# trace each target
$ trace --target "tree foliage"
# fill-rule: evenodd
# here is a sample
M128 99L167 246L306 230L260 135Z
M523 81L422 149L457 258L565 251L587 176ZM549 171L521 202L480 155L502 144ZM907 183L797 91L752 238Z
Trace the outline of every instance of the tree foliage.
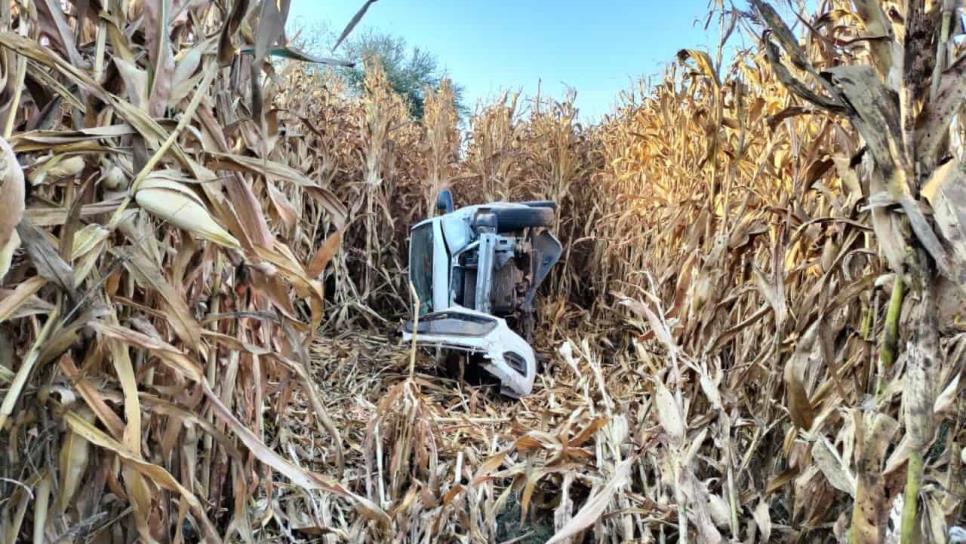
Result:
M437 57L429 51L415 46L411 46L401 37L371 31L348 41L343 47L342 56L357 61L356 67L338 69L351 90L361 94L363 89L365 62L376 60L381 63L391 87L406 100L411 116L420 120L424 114L426 89L437 90L446 74L439 64ZM458 112L463 115L466 109L462 101L462 87L454 84L453 88Z

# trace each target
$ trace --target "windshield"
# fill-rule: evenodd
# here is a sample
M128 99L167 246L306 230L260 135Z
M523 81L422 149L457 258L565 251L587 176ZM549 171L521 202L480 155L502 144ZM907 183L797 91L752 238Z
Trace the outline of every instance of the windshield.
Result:
M434 242L432 222L413 229L411 236L410 259L410 279L415 289L420 302L420 316L432 311L433 279L433 260Z

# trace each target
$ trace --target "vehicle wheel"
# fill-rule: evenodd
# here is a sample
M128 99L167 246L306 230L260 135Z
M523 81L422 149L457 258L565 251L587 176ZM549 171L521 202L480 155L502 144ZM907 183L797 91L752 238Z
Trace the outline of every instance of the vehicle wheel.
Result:
M498 232L507 232L519 230L532 227L547 227L552 226L554 219L554 209L543 207L522 207L520 208L495 208L489 211L497 217L497 228Z
M526 205L530 207L545 208L549 208L555 210L557 209L557 205L555 201L549 200L537 200L533 201L525 201L519 203Z

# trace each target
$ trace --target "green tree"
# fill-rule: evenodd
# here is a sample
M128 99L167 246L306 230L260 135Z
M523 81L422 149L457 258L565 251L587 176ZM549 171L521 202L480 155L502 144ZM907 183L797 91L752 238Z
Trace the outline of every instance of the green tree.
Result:
M424 111L424 93L426 88L437 90L446 73L440 67L435 55L418 47L410 47L403 38L383 33L369 32L351 39L341 47L341 57L357 62L354 68L342 68L336 69L343 77L351 90L361 93L364 79L363 61L374 57L380 61L394 90L406 99L411 115L417 119L421 119ZM453 84L457 112L462 116L467 110L462 102L462 87Z

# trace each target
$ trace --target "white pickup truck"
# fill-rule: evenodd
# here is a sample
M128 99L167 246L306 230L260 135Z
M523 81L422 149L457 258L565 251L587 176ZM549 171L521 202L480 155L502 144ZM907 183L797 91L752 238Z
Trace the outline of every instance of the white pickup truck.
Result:
M531 393L536 373L536 359L530 343L534 327L534 301L537 290L561 255L561 243L547 230L555 223L556 205L550 201L512 203L500 202L470 206L454 210L452 196L448 190L442 190L437 203L439 215L419 222L411 228L409 264L409 276L420 302L420 317L403 324L403 339L425 346L458 351L500 380L502 394L517 398Z

